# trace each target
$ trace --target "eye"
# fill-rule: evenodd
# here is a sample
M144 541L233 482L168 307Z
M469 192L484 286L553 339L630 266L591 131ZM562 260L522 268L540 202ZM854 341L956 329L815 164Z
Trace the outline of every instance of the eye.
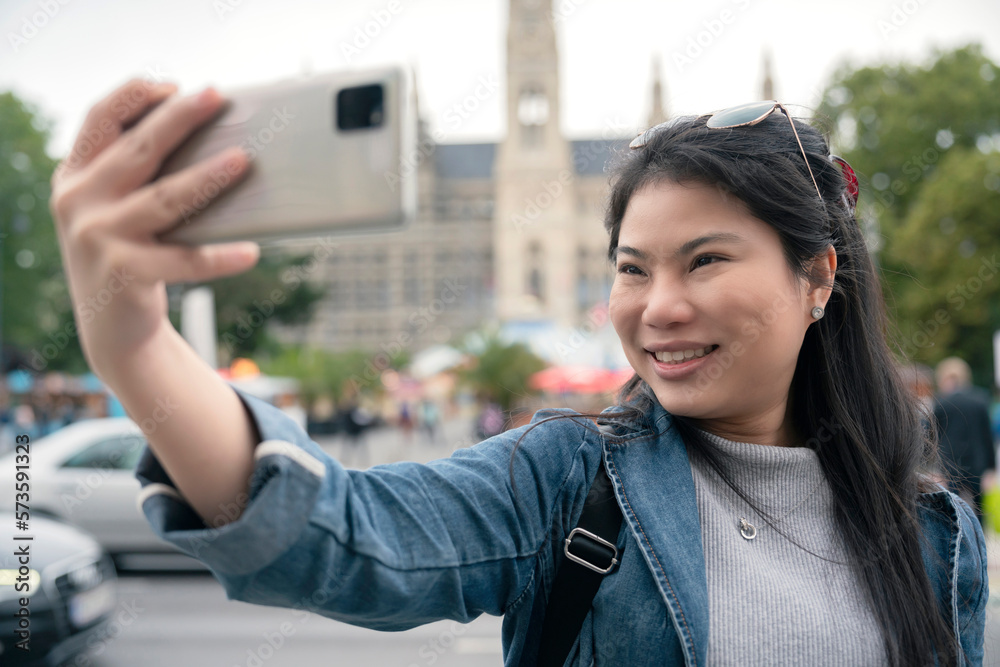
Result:
M634 265L630 264L623 264L617 268L617 272L622 274L633 275L642 275L642 271Z
M694 259L692 265L692 269L697 268L723 260L723 258L717 256L711 255L700 255Z

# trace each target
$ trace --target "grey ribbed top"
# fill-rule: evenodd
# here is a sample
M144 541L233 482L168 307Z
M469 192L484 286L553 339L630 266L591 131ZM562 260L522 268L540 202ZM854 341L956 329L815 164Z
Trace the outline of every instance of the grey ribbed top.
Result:
M708 665L864 666L885 664L882 639L875 619L869 610L858 577L848 568L846 551L835 522L832 494L814 450L803 447L780 447L734 442L706 433L713 442L733 457L722 462L735 484L772 516L781 530L805 548L834 562L828 562L805 551L764 522L706 463L691 460L706 563L710 621ZM744 517L758 529L752 541L741 536L739 518Z

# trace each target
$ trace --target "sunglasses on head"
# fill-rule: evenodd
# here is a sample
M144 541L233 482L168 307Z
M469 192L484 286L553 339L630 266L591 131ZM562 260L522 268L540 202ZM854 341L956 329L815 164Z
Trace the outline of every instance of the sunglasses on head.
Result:
M777 110L781 111L789 121L812 182L821 201L823 200L822 194L809 164L807 156L791 116L783 105L773 100L745 104L723 110L710 115L705 126L711 129L729 129L752 126L758 124ZM838 156L831 155L827 158L841 169L847 184L844 202L853 215L858 199L858 180L854 171L846 161ZM658 131L672 124L675 121L667 121L651 128L638 135L629 145L630 149L638 149L644 147Z

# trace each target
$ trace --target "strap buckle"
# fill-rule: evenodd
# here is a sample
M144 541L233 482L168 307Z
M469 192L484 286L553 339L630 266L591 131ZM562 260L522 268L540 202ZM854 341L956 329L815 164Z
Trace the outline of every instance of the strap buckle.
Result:
M564 541L564 552L567 558L595 572L604 575L610 572L617 563L618 550L616 546L601 537L579 527L575 527ZM577 541L576 546L583 548L580 556L569 551L575 537L585 538ZM601 558L608 562L605 567L600 561ZM597 562L592 562L583 557L588 556Z

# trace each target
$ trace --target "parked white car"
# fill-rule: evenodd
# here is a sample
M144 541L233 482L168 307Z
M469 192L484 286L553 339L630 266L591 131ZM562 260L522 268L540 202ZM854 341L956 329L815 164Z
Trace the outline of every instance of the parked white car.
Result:
M146 443L140 428L129 418L104 418L79 421L31 443L30 470L30 499L28 503L32 516L48 514L78 526L95 537L104 549L116 557L123 554L179 553L174 547L156 537L135 501L141 487L133 472ZM15 452L0 456L0 508L13 509Z

